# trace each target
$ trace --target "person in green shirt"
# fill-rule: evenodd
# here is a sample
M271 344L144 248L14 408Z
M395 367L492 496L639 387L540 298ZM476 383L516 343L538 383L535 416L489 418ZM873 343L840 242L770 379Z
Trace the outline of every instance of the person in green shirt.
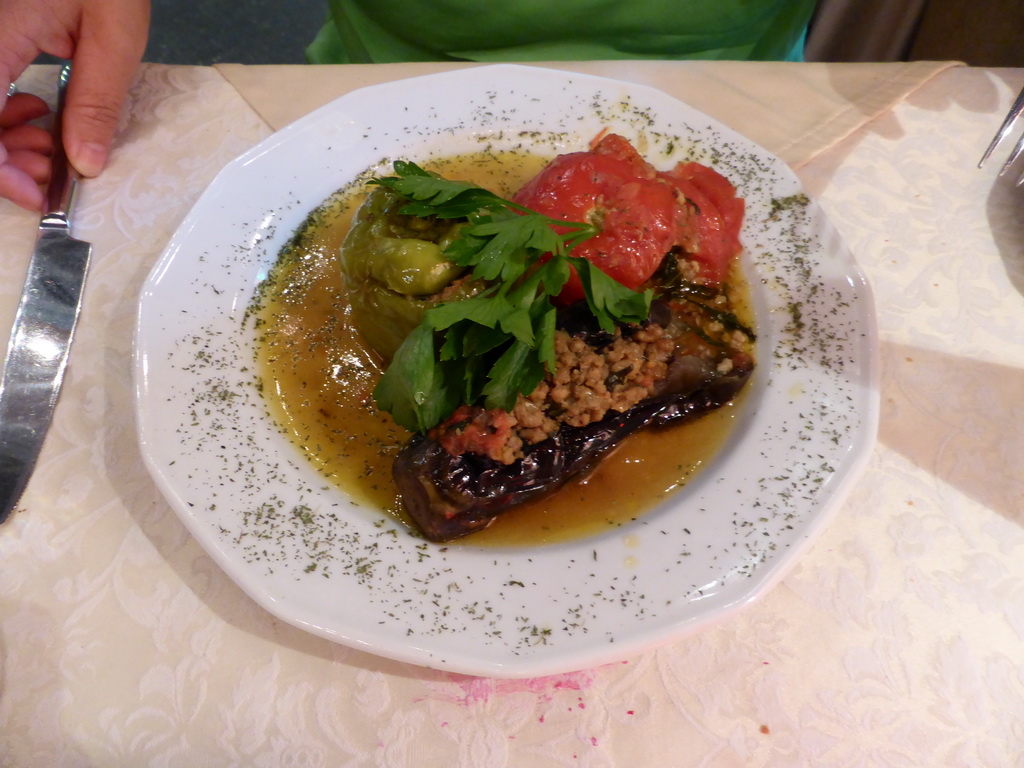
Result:
M817 0L556 0L505 0L491 3L479 0L330 0L330 17L306 52L312 63L368 63L451 60L486 61L520 61L660 59L802 60L805 33Z

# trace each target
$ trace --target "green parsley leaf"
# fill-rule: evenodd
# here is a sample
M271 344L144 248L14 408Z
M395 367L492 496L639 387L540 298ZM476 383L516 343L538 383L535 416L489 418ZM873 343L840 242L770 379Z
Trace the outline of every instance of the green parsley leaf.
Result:
M519 395L530 394L555 364L554 345L556 310L551 300L561 292L575 267L582 282L586 299L602 328L613 331L616 322L640 322L647 318L652 294L628 289L586 261L568 256L572 249L599 231L595 225L551 219L467 182L447 180L408 161L394 162L395 175L373 180L409 201L400 212L423 217L463 218L467 220L444 254L459 265L472 268L473 277L491 284L488 289L470 298L433 307L397 352L373 393L379 407L392 414L397 423L413 432L426 432L444 420L463 402L511 411Z
M467 321L491 328L496 328L501 320L513 307L501 296L493 296L493 291L488 291L459 301L441 304L428 310L424 321L435 330L442 331L460 322Z
M428 326L422 323L409 334L397 352L387 371L401 372L401 375L384 375L376 385L373 394L379 408L391 414L397 424L413 432L425 432L448 416L459 403L460 391L452 391L451 382L447 381L441 362L437 360L434 351L434 331Z
M624 291L622 285L585 259L571 257L570 261L580 276L586 299L591 310L598 319L602 329L609 333L614 331L614 320L629 323L639 323L647 318L653 293L652 291L641 293L633 291Z
M493 206L503 200L489 191L470 183L445 179L439 175L425 170L413 162L400 160L393 163L397 176L373 179L370 183L385 186L411 202L400 211L406 214L425 217L433 215L443 218L462 218L480 210Z
M544 377L545 367L537 357L532 346L517 340L508 347L491 368L486 385L481 390L485 398L484 406L489 409L499 409L509 411L514 407L519 394L532 392Z

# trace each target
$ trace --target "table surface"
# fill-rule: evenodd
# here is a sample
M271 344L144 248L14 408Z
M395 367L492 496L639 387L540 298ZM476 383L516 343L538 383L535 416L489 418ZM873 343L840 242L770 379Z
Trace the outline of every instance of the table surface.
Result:
M1024 766L1024 190L976 160L1024 82L1024 70L937 68L827 141L803 151L791 123L770 127L804 184L834 223L874 287L880 336L881 420L878 441L866 469L828 527L781 582L762 599L704 632L605 667L520 681L476 678L400 664L323 640L277 621L247 598L189 536L150 480L138 452L132 410L132 331L139 287L187 210L222 165L273 131L239 81L207 68L146 66L134 86L114 157L104 176L84 187L77 234L95 243L96 255L64 392L39 465L18 512L0 530L0 766L816 766ZM734 107L757 90L754 65L661 63L657 76L693 88L710 73L737 88L717 98L733 128L771 144L750 111ZM33 216L0 203L0 328L10 326L36 224ZM773 111L798 110L806 72L838 82L855 70L790 65L773 70ZM301 84L303 69L274 74ZM636 80L653 79L654 69L637 68Z

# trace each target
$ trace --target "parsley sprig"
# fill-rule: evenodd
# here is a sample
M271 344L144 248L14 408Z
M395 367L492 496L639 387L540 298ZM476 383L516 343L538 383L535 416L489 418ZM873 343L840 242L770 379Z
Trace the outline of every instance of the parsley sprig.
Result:
M395 175L372 180L409 201L400 213L417 216L467 220L444 253L454 262L471 269L472 278L485 282L486 288L472 297L434 306L402 344L373 392L378 407L390 413L398 424L413 432L426 432L447 418L459 405L481 403L487 408L512 410L519 394L529 394L555 365L555 307L551 299L561 293L574 268L580 278L587 303L601 328L612 333L616 323L639 323L648 316L652 293L629 290L584 259L568 255L577 245L600 232L593 224L552 219L467 182L449 180L407 161L394 162Z

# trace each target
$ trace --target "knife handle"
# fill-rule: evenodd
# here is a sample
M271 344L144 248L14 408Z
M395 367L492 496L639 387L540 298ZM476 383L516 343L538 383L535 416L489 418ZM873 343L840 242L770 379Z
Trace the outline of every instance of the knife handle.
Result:
M47 208L41 224L48 227L69 227L69 219L74 200L77 184L81 177L68 161L63 143L63 120L66 92L71 74L71 63L65 63L61 68L58 84L57 107L53 132L55 147L52 162L51 180L47 192Z

